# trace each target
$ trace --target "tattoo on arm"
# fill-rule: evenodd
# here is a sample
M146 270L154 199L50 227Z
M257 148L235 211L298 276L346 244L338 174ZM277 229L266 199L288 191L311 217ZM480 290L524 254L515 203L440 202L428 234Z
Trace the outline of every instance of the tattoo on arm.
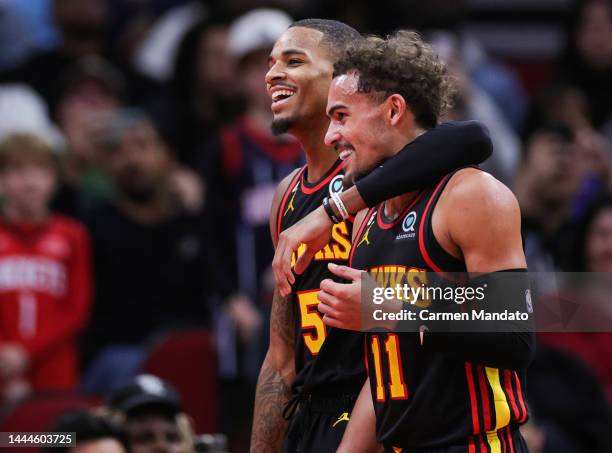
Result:
M294 326L294 315L290 301L282 297L275 290L272 308L270 325L271 344L261 369L257 385L251 442L251 453L275 453L281 451L282 444L288 423L283 417L283 410L291 395L291 384L295 375L293 349L295 331Z

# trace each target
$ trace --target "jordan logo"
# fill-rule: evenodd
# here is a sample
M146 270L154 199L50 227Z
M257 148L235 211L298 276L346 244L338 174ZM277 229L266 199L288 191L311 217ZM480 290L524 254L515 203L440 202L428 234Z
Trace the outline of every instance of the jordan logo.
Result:
M286 210L284 214L282 215L285 216L291 209L292 213L295 209L293 205L294 200L296 193L296 191L294 191L288 205Z
M339 423L343 421L349 422L349 413L347 412L343 412L334 423L332 426L333 427L334 427Z
M369 237L368 237L371 226L370 224L367 229L366 231L357 245L358 248L364 242L368 245L370 244Z

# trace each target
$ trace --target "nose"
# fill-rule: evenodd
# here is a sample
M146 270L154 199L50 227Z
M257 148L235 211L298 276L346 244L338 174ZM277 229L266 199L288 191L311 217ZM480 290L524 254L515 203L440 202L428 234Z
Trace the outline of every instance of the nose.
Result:
M329 126L324 138L324 142L326 146L332 146L340 140L341 136L340 131L340 127L333 122L335 121L330 121Z
M271 84L275 81L284 80L286 76L284 72L280 70L279 69L277 64L275 62L269 69L266 74L265 79L266 84L270 85Z

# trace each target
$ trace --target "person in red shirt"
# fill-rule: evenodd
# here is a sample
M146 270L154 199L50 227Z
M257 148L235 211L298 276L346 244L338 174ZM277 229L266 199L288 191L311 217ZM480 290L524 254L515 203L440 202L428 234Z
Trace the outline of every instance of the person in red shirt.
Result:
M0 143L0 188L4 202L0 224L0 400L16 398L33 390L74 388L78 382L77 335L85 324L91 300L91 275L89 238L83 226L74 220L50 213L49 203L56 184L56 167L52 149L38 137L28 134L13 134Z

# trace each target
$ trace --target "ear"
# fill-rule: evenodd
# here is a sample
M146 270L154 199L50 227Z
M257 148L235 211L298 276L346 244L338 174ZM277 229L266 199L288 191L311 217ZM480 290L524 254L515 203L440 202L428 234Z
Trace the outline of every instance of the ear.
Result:
M404 118L407 112L407 105L405 100L402 95L397 94L393 94L387 98L386 104L387 102L388 121L391 126L397 126Z

